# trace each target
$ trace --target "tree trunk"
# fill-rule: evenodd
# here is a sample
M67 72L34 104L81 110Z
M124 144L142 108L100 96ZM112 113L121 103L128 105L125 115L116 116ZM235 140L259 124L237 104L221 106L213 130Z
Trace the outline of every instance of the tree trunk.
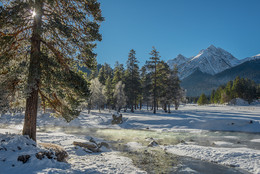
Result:
M179 102L175 101L175 110L178 110L178 103Z
M134 110L133 101L131 104L131 111L133 114Z
M168 104L168 113L171 113L170 108L170 104Z
M134 101L133 95L135 95L134 93L134 89L133 85L134 87L133 80L133 72L134 66L132 63L131 76L131 100L130 98L131 102L131 110L132 114L134 111L134 107L133 104L134 106L134 102L133 99Z
M167 111L167 103L164 103L164 108L163 108L166 113Z
M156 102L157 104L156 99L156 91L157 85L156 81L157 77L156 70L156 61L155 63L155 77L154 81L155 79L154 88L154 97L153 95L154 101L153 100L154 107L153 105L154 109L153 107L153 113L156 114Z
M41 54L40 50L41 36L42 12L42 9L43 3L41 0L37 0L39 1L35 1L35 6L36 14L34 18L32 31L31 46L30 60L28 77L27 86L30 91L28 98L26 100L26 106L24 124L23 131L23 135L27 135L36 142L36 124L37 120L38 98L38 93L40 81L40 60Z
M140 99L140 111L142 108L142 99Z
M46 112L46 102L44 97L42 99L43 107L44 115Z

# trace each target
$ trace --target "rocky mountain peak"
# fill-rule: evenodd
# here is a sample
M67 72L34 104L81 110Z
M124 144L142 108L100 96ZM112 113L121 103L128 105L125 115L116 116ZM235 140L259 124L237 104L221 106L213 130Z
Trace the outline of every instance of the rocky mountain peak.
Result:
M214 46L214 45L210 45L206 50L213 50L214 51L218 49Z
M182 54L178 54L176 58L177 59L185 59L187 58L182 55Z
M234 57L233 55L221 48L218 48L213 45L211 45L207 48L202 50L195 56L191 58L186 58L180 54L174 59L167 61L171 68L172 67L176 64L177 64L179 71L180 78L182 79L190 75L191 74L196 70L200 70L201 72L213 75L220 72L239 64L239 60Z

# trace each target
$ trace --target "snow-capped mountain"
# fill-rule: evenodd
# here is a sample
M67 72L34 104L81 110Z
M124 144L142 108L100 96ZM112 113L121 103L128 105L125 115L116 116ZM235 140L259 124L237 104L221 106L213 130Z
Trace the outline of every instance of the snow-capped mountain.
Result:
M244 59L241 60L240 63L243 63L247 61L255 60L260 59L260 54L250 57L248 57Z
M181 54L180 54L175 58L167 61L168 65L173 69L175 64L176 65L178 66L188 61L189 59L184 56Z
M180 80L181 79L183 79L191 74L197 70L200 70L201 72L213 75L223 71L239 64L240 64L240 61L233 56L233 55L221 48L216 48L216 47L212 45L205 49L201 50L198 55L195 56L190 58L185 58L184 56L180 55L179 55L174 59L167 62L168 63L170 67L174 67L174 64L177 64L179 71Z

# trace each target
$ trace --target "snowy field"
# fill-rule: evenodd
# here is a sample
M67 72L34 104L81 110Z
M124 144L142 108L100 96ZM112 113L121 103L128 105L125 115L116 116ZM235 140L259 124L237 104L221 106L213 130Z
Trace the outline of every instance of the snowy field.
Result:
M5 173L76 173L146 173L134 166L131 159L123 156L117 151L105 148L100 153L88 153L80 148L76 149L72 143L74 141L89 141L90 135L79 135L62 132L62 127L83 129L96 128L100 129L105 128L121 130L126 129L132 129L155 130L160 133L183 133L208 137L210 136L208 144L186 140L175 145L168 144L158 146L170 153L180 156L188 156L197 159L245 170L251 173L260 173L260 105L246 106L234 106L212 105L206 106L188 105L180 107L178 111L174 111L170 114L165 113L161 110L155 115L150 111L143 110L133 113L127 112L123 114L124 123L119 125L110 125L112 118L110 111L103 111L100 113L95 110L88 114L84 110L79 117L68 124L64 120L51 117L50 114L43 114L39 113L37 126L39 130L44 130L43 127L57 127L54 129L45 129L48 131L41 131L37 135L37 142L54 143L63 146L69 154L68 163L54 161L49 159L39 160L32 158L27 163L23 164L15 159L15 155L26 153L26 143L27 139L23 137L15 135L21 132L23 124L23 115L4 115L0 117L0 140L6 139L0 144L9 150L0 150L0 174ZM143 146L140 142L128 142L134 150ZM238 135L230 133L226 133L222 136L222 131L247 132L247 134ZM37 146L29 151L32 154L43 147ZM17 143L21 146L22 150L17 150ZM212 136L210 131L220 131L216 133ZM98 142L103 140L100 138L96 137ZM216 136L217 133L218 138L214 139Z

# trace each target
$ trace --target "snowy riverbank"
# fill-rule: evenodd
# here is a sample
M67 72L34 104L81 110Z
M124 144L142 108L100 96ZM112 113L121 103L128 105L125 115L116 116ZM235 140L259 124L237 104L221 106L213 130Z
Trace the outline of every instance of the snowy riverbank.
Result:
M7 147L11 151L5 152L1 151L0 167L4 169L0 171L8 174L15 173L31 173L90 173L146 173L134 166L131 159L121 156L119 152L106 149L101 153L89 154L80 149L76 149L72 144L73 141L85 141L91 138L87 135L73 135L62 132L58 127L93 128L128 129L143 129L156 130L160 132L190 132L194 134L203 134L211 130L226 131L236 131L260 134L260 106L225 106L221 105L217 106L211 105L207 106L187 105L180 107L178 111L173 111L169 114L160 111L155 115L150 112L144 110L133 113L127 112L123 114L124 123L119 125L110 125L112 118L110 113L106 111L99 112L95 110L89 114L85 111L76 119L67 124L63 119L52 118L49 114L40 114L38 117L38 128L49 127L57 127L51 131L37 133L37 138L38 142L43 142L54 143L63 146L69 154L69 158L68 163L58 162L48 160L36 162L33 158L29 163L22 164L14 158L9 158L16 153L12 151L13 145ZM251 149L236 139L236 143L241 143L234 146L231 142L224 141L214 141L214 147L207 145L203 145L192 142L182 143L175 145L168 145L162 146L170 153L182 156L189 156L201 160L217 163L223 165L235 167L254 173L260 173L260 149ZM23 115L4 115L0 117L0 139L5 139L8 137L16 137L13 133L17 134L21 133L23 122ZM258 138L253 138L248 140L260 147L260 142ZM232 139L237 137L226 136L226 138ZM20 138L14 138L18 141L15 143L20 143ZM4 163L2 158L7 158Z

